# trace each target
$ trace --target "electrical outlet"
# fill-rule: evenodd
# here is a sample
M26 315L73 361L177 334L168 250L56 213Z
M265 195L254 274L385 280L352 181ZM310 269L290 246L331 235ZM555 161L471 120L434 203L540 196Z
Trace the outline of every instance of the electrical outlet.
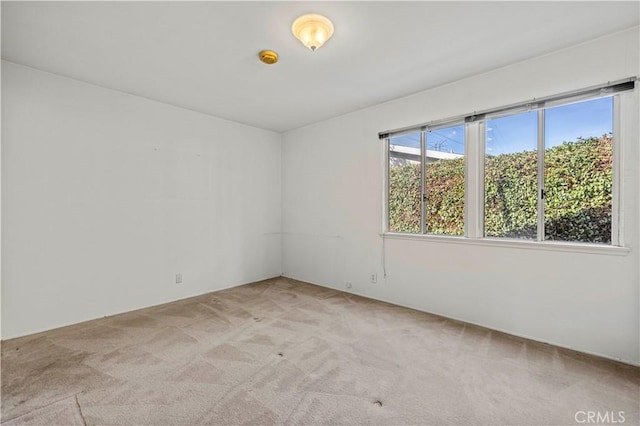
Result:
M346 288L351 289L352 287L352 283L350 282L346 282Z
M183 281L182 273L177 273L176 276L176 284L181 284Z
M375 273L371 273L370 276L370 282L375 284L376 282L377 284L377 274Z

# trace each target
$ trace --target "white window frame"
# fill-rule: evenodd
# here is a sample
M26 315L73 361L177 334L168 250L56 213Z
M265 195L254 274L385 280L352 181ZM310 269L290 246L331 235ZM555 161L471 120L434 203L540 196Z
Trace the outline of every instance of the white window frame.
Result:
M632 139L637 130L630 129L629 123L634 119L634 111L638 110L638 87L612 95L603 89L600 94L560 95L545 102L538 101L513 107L504 107L484 115L476 121L474 116L465 116L465 161L464 236L455 236L426 234L424 219L425 201L421 200L422 233L402 233L389 231L389 150L390 138L401 134L421 132L422 181L424 181L424 160L425 132L430 128L440 128L457 125L463 122L461 117L444 120L393 132L381 133L384 151L383 208L382 238L418 240L451 244L466 244L526 249L626 255L630 252L630 248L624 246L623 232L624 226L623 186L622 171L624 158L623 151L626 139ZM612 227L611 244L603 244L549 240L543 240L544 223L538 223L538 237L537 241L484 236L484 184L485 124L487 118L515 114L519 108L523 111L534 108L538 110L538 152L544 152L544 109L550 107L609 96L613 98L613 155L612 178ZM538 222L544 222L544 203L539 190L544 187L544 155L538 155ZM423 192L425 182L421 182ZM637 81L633 78L624 81Z
M442 236L450 238L462 238L467 236L466 232L467 226L466 222L467 214L467 159L467 126L463 119L456 121L448 121L444 123L418 129L404 134L420 134L420 180L421 184L420 189L420 233L400 232L389 232L389 225L388 205L389 197L389 154L391 145L390 138L386 138L384 143L385 151L384 160L386 163L384 177L384 198L383 229L385 234L419 235L438 236ZM464 126L465 131L464 148L463 156L465 160L465 173L464 177L465 181L465 192L463 212L464 224L464 235L429 234L426 225L426 208L428 201L426 198L426 170L427 148L427 133L431 131L449 128L449 127ZM393 136L401 136L402 134L396 134Z

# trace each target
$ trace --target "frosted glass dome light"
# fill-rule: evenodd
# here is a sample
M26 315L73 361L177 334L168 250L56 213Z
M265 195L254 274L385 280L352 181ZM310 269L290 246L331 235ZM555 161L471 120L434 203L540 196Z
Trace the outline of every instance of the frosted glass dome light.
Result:
M311 50L314 51L323 45L333 35L334 29L332 22L326 17L316 14L308 14L299 17L293 22L291 30L294 36L304 45Z

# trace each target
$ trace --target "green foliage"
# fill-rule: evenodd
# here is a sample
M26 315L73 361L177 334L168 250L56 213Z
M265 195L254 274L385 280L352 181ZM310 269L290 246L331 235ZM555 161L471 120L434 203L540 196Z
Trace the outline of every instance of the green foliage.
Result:
M393 167L389 168L389 227L391 232L406 232L413 233L420 232L421 205L420 198L421 187L420 184L420 166L413 164Z
M546 238L554 240L606 243L611 243L612 164L612 137L606 136L602 138L581 139L573 143L565 143L546 152L545 161L547 166L545 173L546 202L545 211L545 224Z
M599 138L579 139L574 142L566 142L545 151L545 238L552 240L606 243L611 242L612 139L609 134ZM533 151L485 157L485 232L486 236L535 239L537 234L537 153ZM427 197L426 220L427 232L433 234L464 235L464 159L437 161L426 166L426 189ZM420 232L420 169L418 165L408 164L389 168L389 214L390 230L396 232Z
M535 151L506 154L493 157L486 157L485 165L485 235L499 237L524 238L537 238L537 155Z
M440 160L426 165L426 193L427 197L426 216L427 232L431 234L458 235L464 235L464 196L465 192L464 177L465 169L464 158L452 160Z

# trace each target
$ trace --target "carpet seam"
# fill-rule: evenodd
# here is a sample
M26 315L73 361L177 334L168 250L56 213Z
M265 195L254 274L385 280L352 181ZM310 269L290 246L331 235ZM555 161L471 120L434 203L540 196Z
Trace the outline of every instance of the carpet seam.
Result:
M78 394L71 394L45 405L35 408L27 412L2 421L2 424L5 424L9 422L32 413L38 411L56 404L70 398Z
M75 397L76 406L77 406L79 413L82 419L83 423L84 426L87 426L87 424L84 416L80 405L78 399L78 394L76 394Z

